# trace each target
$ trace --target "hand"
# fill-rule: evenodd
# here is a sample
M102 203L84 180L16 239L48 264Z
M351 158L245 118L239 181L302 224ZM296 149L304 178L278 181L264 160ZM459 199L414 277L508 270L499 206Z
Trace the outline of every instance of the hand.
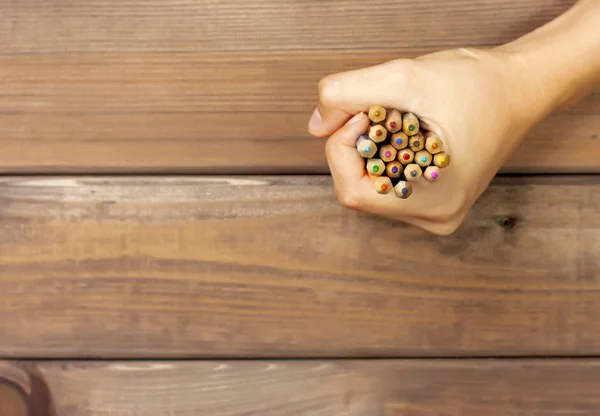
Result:
M511 54L493 50L469 50L463 49L435 53L414 59L401 59L373 67L329 76L319 83L319 105L309 125L309 131L317 137L330 136L326 145L326 153L336 192L341 203L347 207L415 225L433 233L443 235L452 233L460 226L471 207L488 185L507 158L519 144L538 118L524 107L538 91L531 92L531 82L511 59ZM414 113L422 122L422 128L436 133L443 141L452 159L451 165L442 170L440 177L434 184L422 180L414 183L412 196L405 200L398 199L393 192L385 195L378 194L364 168L364 160L356 151L355 143L358 136L367 131L369 120L365 112L374 104ZM353 115L357 116L344 125Z
M438 52L414 59L399 59L374 67L332 75L325 78L319 83L319 103L309 123L309 131L317 137L327 137L326 154L339 200L347 207L411 224L440 235L452 234L461 224L472 206L510 155L534 126L558 108L567 107L591 92L600 82L600 32L596 29L600 16L600 3L596 0L578 0L570 10L540 28L510 43L489 49L461 49ZM422 122L423 128L434 132L443 140L453 162L443 170L435 183L420 181L413 185L413 194L406 200L399 199L392 193L385 195L376 193L355 146L356 138L367 130L369 119L364 112L374 104L416 114ZM358 115L344 125L354 114Z

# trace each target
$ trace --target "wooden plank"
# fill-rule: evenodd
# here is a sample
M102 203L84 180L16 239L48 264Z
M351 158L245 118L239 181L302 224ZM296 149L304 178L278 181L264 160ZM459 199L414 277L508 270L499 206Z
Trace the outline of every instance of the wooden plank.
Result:
M326 74L371 65L401 56L411 57L432 51L424 49L397 49L376 51L321 51L177 54L121 54L115 53L0 57L0 173L62 172L161 173L221 173L232 174L263 173L328 173L323 141L312 138L306 130L309 117L315 105L318 80ZM502 172L600 172L600 90L568 111L557 113L537 127L506 164ZM223 119L234 114L236 122L223 124Z
M454 416L597 415L600 409L597 392L600 385L600 362L596 360L500 360L411 361L393 360L359 361L299 361L122 362L106 363L90 362L34 362L23 365L45 383L48 397L43 392L31 398L46 401L47 407L30 416L138 416L174 416L203 415L209 416L262 415L306 416L311 415L380 416Z
M383 0L376 3L359 0L305 0L300 2L292 0L246 0L242 3L225 1L195 0L164 1L160 0L90 0L83 2L65 2L61 0L0 0L0 54L119 52L159 51L164 52L335 49L361 48L368 49L381 47L380 39L388 39L393 32L397 47L473 45L487 45L507 42L553 19L574 4L576 0L534 0L516 3L509 0L481 0L477 2L428 0L420 1L417 6L411 1Z
M291 177L51 178L1 178L0 187L0 356L41 358L98 357L363 357L380 356L579 355L600 353L600 333L594 330L600 317L600 221L596 208L600 203L600 178L499 179L483 196L456 235L444 238L343 209L334 198L329 177Z

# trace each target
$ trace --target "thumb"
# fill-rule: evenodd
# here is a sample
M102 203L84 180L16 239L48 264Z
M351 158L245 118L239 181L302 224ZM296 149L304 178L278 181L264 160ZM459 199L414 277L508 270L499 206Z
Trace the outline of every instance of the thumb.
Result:
M367 112L372 105L378 104L387 107L395 108L401 111L407 111L411 106L410 98L418 96L415 90L419 84L417 79L419 72L414 68L417 64L413 60L401 59L366 68L329 75L320 81L318 87L318 102L309 122L308 131L316 137L326 137L332 134L344 125L352 115L362 112Z

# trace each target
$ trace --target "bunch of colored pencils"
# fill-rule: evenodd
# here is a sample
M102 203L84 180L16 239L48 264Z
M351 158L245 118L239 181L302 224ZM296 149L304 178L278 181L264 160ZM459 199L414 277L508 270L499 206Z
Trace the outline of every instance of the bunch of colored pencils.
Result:
M423 178L429 182L434 182L440 177L440 170L450 165L450 155L446 153L443 143L439 137L431 132L422 130L420 120L412 113L408 112L404 114L394 109L387 109L378 105L373 105L369 110L368 114L371 124L368 133L358 138L357 143L357 149L360 155L366 159L366 168L369 175L375 177L374 184L376 191L381 194L388 194L393 188L397 198L406 199L412 195L412 184Z

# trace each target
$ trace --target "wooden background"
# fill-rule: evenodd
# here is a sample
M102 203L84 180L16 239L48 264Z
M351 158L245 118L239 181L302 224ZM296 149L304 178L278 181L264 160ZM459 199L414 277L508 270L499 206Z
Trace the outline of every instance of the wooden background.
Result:
M333 194L321 141L310 137L305 128L315 104L317 81L326 74L452 47L497 45L529 32L567 10L576 0L395 1L323 0L249 0L241 2L198 0L0 0L0 219L0 416L161 416L304 415L395 416L600 415L600 251L600 161L600 91L538 125L501 171L515 175L496 178L456 234L443 238L341 208Z

